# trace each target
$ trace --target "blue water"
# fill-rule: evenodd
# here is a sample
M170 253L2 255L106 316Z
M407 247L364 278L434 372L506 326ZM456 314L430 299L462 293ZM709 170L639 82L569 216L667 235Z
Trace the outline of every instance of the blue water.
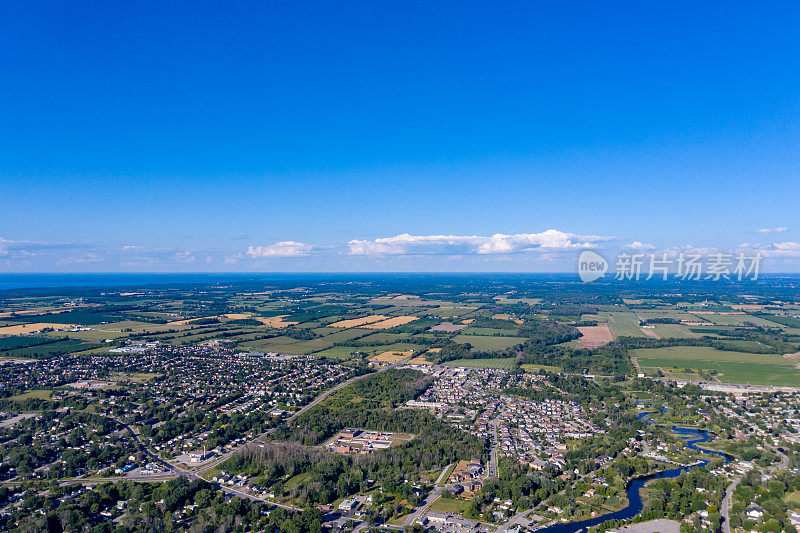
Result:
M649 481L654 479L671 478L677 477L680 473L694 467L707 465L708 461L703 460L691 466L671 468L660 472L632 479L629 483L626 492L629 503L627 507L611 513L585 520L563 524L557 524L537 530L537 533L576 533L598 525L610 520L626 520L632 518L641 512L643 508L643 502L639 490ZM673 426L672 431L680 435L692 435L696 437L685 440L685 446L702 453L719 455L724 458L726 462L730 460L729 456L721 452L700 448L696 445L711 439L710 433L704 431ZM638 415L638 419L644 419L646 423L651 423L648 417L652 412L645 412Z

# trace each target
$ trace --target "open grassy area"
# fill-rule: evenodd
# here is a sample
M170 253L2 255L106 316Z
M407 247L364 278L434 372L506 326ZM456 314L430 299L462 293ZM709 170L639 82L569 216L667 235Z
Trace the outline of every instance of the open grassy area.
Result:
M361 357L362 354L370 354L375 353L375 349L372 347L357 347L335 346L315 353L314 355L344 360L356 357Z
M51 390L49 389L38 389L36 390L30 390L20 394L10 397L11 400L18 401L25 401L31 399L38 399L45 400L50 398Z
M477 351L500 351L520 344L527 340L523 337L502 337L474 335L465 335L461 334L453 338L453 341L459 343L467 343L471 344L473 349Z
M429 510L439 512L460 514L466 511L469 506L470 502L466 500L446 498L440 497L430 504Z
M540 370L546 370L550 372L559 372L561 371L560 367L554 366L534 364L524 364L520 366L527 372L536 373Z
M489 368L507 370L513 369L515 357L509 357L507 358L492 358L470 359L460 359L449 361L442 363L445 366L475 368Z
M786 386L800 386L800 372L793 361L775 354L758 354L719 350L708 347L663 347L665 348L631 350L630 355L637 358L642 367L659 367L668 372L673 369L681 369L685 368L718 372L716 377L722 382L742 384Z

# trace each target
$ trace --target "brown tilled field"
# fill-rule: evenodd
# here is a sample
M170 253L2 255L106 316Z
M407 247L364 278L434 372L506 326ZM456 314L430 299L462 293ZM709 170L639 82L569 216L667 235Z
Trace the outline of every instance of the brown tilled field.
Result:
M603 325L591 326L582 326L577 328L582 335L579 340L579 348L596 348L604 345L612 341L613 337L607 324L601 324Z

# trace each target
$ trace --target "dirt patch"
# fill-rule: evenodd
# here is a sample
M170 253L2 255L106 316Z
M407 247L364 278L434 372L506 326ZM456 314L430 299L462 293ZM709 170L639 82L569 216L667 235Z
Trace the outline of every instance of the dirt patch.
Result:
M579 348L596 348L604 345L612 341L613 337L607 324L601 324L603 325L591 326L582 326L577 328L582 335L579 340Z

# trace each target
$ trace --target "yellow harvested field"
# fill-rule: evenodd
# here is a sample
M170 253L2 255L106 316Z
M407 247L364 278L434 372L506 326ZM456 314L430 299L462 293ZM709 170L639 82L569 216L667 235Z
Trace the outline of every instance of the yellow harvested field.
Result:
M75 310L78 306L68 309L48 307L37 308L15 311L8 311L0 313L0 318L6 318L15 315L22 316L46 314L58 314Z
M370 361L378 362L382 362L393 363L402 361L409 357L413 355L414 351L412 350L397 352L399 351L388 351L374 356L370 358Z
M299 324L295 321L284 321L283 318L289 315L278 315L280 316L266 317L252 317L256 320L269 327L282 328L292 325Z
M227 313L229 314L224 314L219 316L219 318L222 318L234 320L249 319L252 315L249 313Z
M360 327L367 329L387 329L402 325L409 323L418 319L418 317L414 316L400 316L391 318L378 322L362 326Z
M438 347L436 348L431 348L428 350L427 351L431 353L440 353L442 350L443 349Z
M0 327L0 335L16 335L41 331L42 329L51 328L58 330L72 329L78 326L74 324L44 323L31 323L29 324L22 324L4 327Z
M511 315L507 314L496 314L491 317L491 318L497 320L501 320L512 321L518 324L523 324L524 321L520 319L514 318Z
M579 348L596 348L604 345L612 341L613 337L607 324L601 324L603 325L591 326L582 326L577 328L582 335L579 340Z
M330 327L345 328L349 328L362 326L368 324L375 322L382 321L388 318L387 316L383 315L372 315L356 319L348 319L337 322L330 324Z
M470 324L476 320L474 319L465 319L461 321L461 323L469 325Z
M427 360L425 357L420 355L420 356L415 357L406 362L409 364L422 365L430 365L434 364L432 362Z

